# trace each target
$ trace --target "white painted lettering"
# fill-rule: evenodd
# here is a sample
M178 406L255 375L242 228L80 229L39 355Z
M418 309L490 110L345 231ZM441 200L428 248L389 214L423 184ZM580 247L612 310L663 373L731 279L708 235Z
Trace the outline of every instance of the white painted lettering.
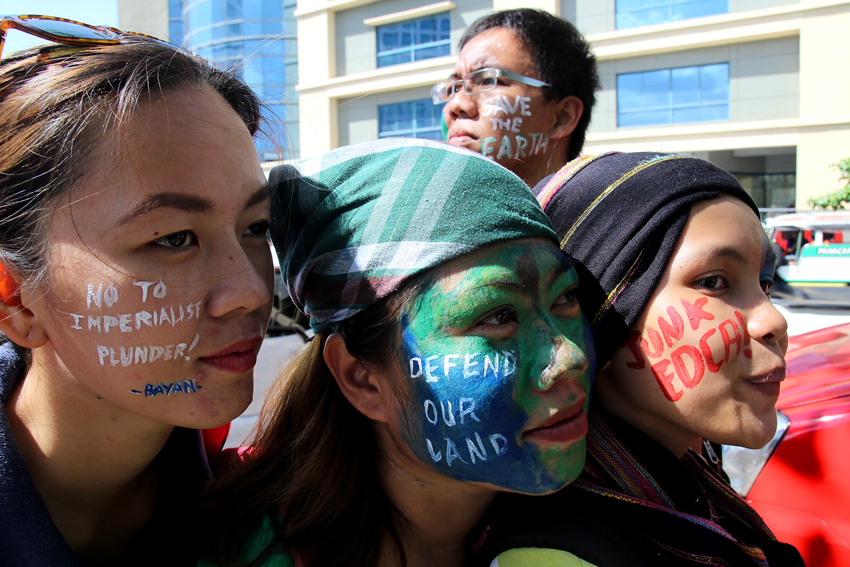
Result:
M155 282L141 281L134 281L133 285L138 286L142 288L142 303L146 302L147 297L148 287Z
M167 293L166 286L161 279L156 285L153 290L153 297L160 299L165 298Z
M93 301L97 307L100 308L102 304L102 292L103 284L99 285L97 292L94 292L94 287L92 283L89 283L87 289L87 296L86 300L88 309L90 308Z
M103 295L103 299L107 307L111 308L117 302L119 298L118 291L111 283L104 292Z
M464 424L464 417L468 415L477 422L480 422L480 419L475 415L474 411L475 407L475 403L474 399L470 398L460 398L459 402L460 422L462 424ZM470 404L466 407L464 407L465 402L466 403Z
M421 377L423 372L423 368L421 358L417 357L409 358L410 378L417 378ZM414 372L414 366L415 364L418 370Z

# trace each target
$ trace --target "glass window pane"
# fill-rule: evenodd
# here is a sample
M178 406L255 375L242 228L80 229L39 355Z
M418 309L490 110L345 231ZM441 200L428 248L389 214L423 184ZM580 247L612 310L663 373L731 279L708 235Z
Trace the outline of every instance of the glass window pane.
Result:
M699 68L695 67L675 69L671 70L671 81L672 99L673 105L694 104L700 101L699 91L700 83L700 73Z
M442 140L440 117L440 108L435 106L430 99L420 99L422 100L411 101L379 106L379 138L395 136L425 138L436 140Z
M677 3L672 6L672 20L680 20L689 19L725 13L728 13L728 0L700 0L698 1L693 1Z
M618 127L621 127L717 120L729 120L729 63L723 63L694 67L651 71L618 75L617 84Z
M414 20L385 26L379 26L376 31L377 53L377 66L381 67L443 56L450 54L450 17L448 12Z
M702 94L701 98L702 102L716 102L723 101L728 102L729 98L729 64L706 65L700 68L700 89Z
M701 17L729 12L729 0L616 0L616 29L624 29Z

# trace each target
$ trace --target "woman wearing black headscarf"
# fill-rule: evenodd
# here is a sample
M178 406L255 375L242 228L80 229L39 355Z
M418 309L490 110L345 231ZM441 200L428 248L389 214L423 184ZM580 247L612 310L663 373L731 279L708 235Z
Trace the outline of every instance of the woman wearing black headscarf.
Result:
M701 447L701 441L759 448L771 440L777 427L775 405L785 373L786 321L770 303L768 290L773 280L774 256L759 222L758 209L733 176L707 162L686 156L641 153L588 156L569 163L544 186L537 197L559 235L561 248L575 259L583 290L581 304L593 327L599 370L594 384L586 467L580 479L554 495L533 501L519 497L502 498L493 509L476 545L477 563L497 567L541 565L541 547L551 565L669 565L800 566L804 563L794 547L778 542L759 516L692 447Z

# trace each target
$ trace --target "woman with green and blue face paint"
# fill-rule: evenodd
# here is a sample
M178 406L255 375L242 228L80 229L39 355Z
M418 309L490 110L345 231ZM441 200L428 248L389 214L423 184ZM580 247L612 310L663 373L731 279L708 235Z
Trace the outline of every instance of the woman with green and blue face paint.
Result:
M549 222L525 184L509 171L471 152L424 140L390 139L354 145L271 172L277 190L275 243L291 298L310 316L315 338L281 378L279 389L264 413L262 427L249 452L221 478L210 497L217 510L214 562L224 565L252 559L262 565L466 565L467 534L499 491L538 495L552 493L572 481L583 469L588 393L594 370L592 335L577 302L578 279L569 259L560 252Z

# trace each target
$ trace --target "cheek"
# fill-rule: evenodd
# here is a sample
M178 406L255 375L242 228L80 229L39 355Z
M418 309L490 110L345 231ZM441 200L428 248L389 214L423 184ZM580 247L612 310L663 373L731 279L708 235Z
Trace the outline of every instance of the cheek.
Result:
M706 376L721 373L724 365L732 364L738 358L752 358L750 340L743 318L737 310L730 314L714 305L706 297L700 297L693 301L683 298L669 302L655 302L646 321L628 335L618 352L626 369L651 372L659 388L668 401L675 402L682 398L684 392L696 388Z
M484 122L484 130L489 131L490 135L481 139L481 154L499 160L521 159L545 152L548 146L548 133L542 132L535 119L536 109L530 97L511 94L498 94L483 100L479 106L480 119Z
M94 279L81 282L76 290L71 289L67 295L75 295L74 299L62 303L63 308L55 310L54 320L57 327L57 337L65 337L70 347L62 354L68 367L84 366L109 373L121 374L143 383L149 375L164 379L172 372L186 374L185 368L193 359L197 347L204 342L199 330L202 302L200 292L196 295L182 286L169 287L167 282L135 280L128 282ZM144 384L135 384L134 393L143 392Z

